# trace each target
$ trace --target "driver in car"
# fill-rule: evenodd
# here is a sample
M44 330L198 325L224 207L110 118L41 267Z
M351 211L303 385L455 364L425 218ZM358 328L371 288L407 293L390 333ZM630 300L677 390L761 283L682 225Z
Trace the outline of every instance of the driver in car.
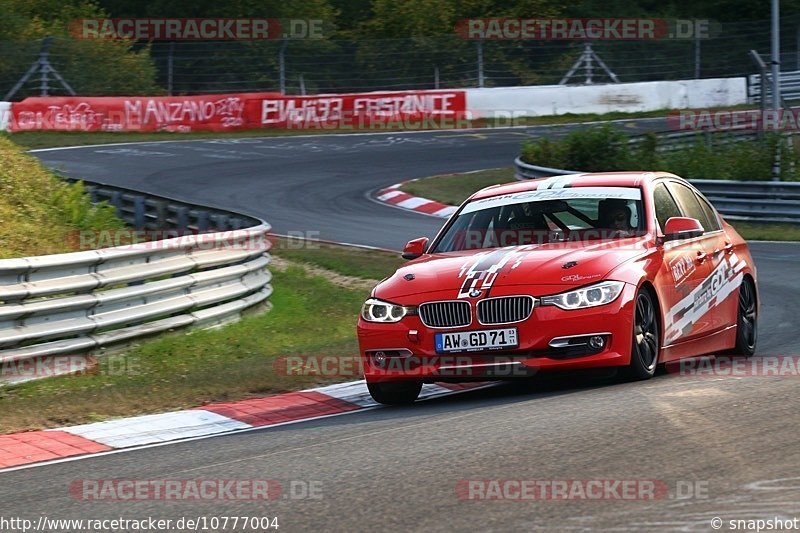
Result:
M604 200L599 203L600 218L599 227L604 229L608 229L619 236L625 237L633 235L634 227L630 224L631 216L631 210L625 201Z

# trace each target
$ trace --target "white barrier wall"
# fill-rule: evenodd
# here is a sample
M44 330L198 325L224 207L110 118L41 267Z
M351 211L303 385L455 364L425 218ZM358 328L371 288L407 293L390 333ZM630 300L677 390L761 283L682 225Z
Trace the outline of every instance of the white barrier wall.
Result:
M0 131L7 131L11 113L11 102L0 102Z
M489 117L540 116L565 114L651 111L663 109L702 108L737 105L747 103L746 82L744 77L734 78L647 82L582 86L535 86L500 88L467 89L467 107L473 114L474 118Z

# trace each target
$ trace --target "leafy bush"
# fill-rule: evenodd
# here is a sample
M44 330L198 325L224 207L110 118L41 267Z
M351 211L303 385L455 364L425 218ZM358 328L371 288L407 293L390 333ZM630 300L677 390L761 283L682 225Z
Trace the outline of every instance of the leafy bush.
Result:
M658 151L658 138L653 134L647 134L639 143L628 144L629 136L607 125L572 131L563 140L555 141L545 138L524 142L522 149L522 160L530 164L554 168L592 172L603 171L648 170L668 171L688 179L769 180L772 176L772 170L776 151L780 145L781 163L781 179L786 180L800 180L800 146L790 145L778 135L767 135L758 141L736 142L721 134L710 135L698 134L694 143L684 148L668 151Z
M572 131L561 141L552 141L548 139L540 139L533 142L526 142L523 146L522 159L527 162L538 161L539 165L561 169L590 171L621 170L613 167L627 166L631 156L626 135L609 125Z

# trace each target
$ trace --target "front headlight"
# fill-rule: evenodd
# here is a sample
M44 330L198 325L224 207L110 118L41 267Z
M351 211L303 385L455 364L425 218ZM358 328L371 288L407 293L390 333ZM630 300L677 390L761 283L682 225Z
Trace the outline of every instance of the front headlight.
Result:
M605 281L599 283L559 294L541 298L541 305L554 305L565 310L572 310L598 306L607 304L613 302L621 293L624 286L624 282L614 281Z
M362 306L361 317L368 322L391 323L399 322L402 318L408 314L412 314L416 308L400 306L373 298L369 298Z

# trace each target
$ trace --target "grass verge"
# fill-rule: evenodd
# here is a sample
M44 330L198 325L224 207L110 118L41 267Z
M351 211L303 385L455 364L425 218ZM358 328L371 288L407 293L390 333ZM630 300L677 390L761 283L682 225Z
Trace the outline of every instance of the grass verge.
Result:
M374 280L379 280L396 270L404 261L399 253L391 253L355 247L349 247L312 241L300 241L295 239L271 238L273 245L272 253L279 257L293 262L311 265L347 276L363 279Z
M357 314L368 293L369 282L357 289L344 287L331 277L287 261L278 246L273 253L283 264L282 268L273 268L274 279L273 308L269 313L247 316L239 322L217 329L201 330L164 336L132 347L122 354L101 357L97 368L84 374L51 378L0 388L0 432L4 433L77 424L119 417L196 407L210 402L227 401L312 387L317 384L353 380L358 376L315 376L287 375L273 364L282 356L353 356L358 353L354 330ZM366 274L356 267L364 260L358 253L352 261L344 257L348 249L333 250L333 245L317 250L289 254L308 263L342 265L343 270L358 273L363 280ZM387 270L379 272L373 264L369 273L388 274L397 254L370 251Z
M406 193L451 205L459 205L467 198L478 190L488 186L515 181L513 167L496 168L471 172L434 176L405 183L400 189Z
M514 181L514 167L484 170L475 172L434 176L407 183L400 188L407 193L452 205L458 205L477 190L492 185ZM800 241L800 225L792 224L772 224L735 221L728 221L746 240Z

